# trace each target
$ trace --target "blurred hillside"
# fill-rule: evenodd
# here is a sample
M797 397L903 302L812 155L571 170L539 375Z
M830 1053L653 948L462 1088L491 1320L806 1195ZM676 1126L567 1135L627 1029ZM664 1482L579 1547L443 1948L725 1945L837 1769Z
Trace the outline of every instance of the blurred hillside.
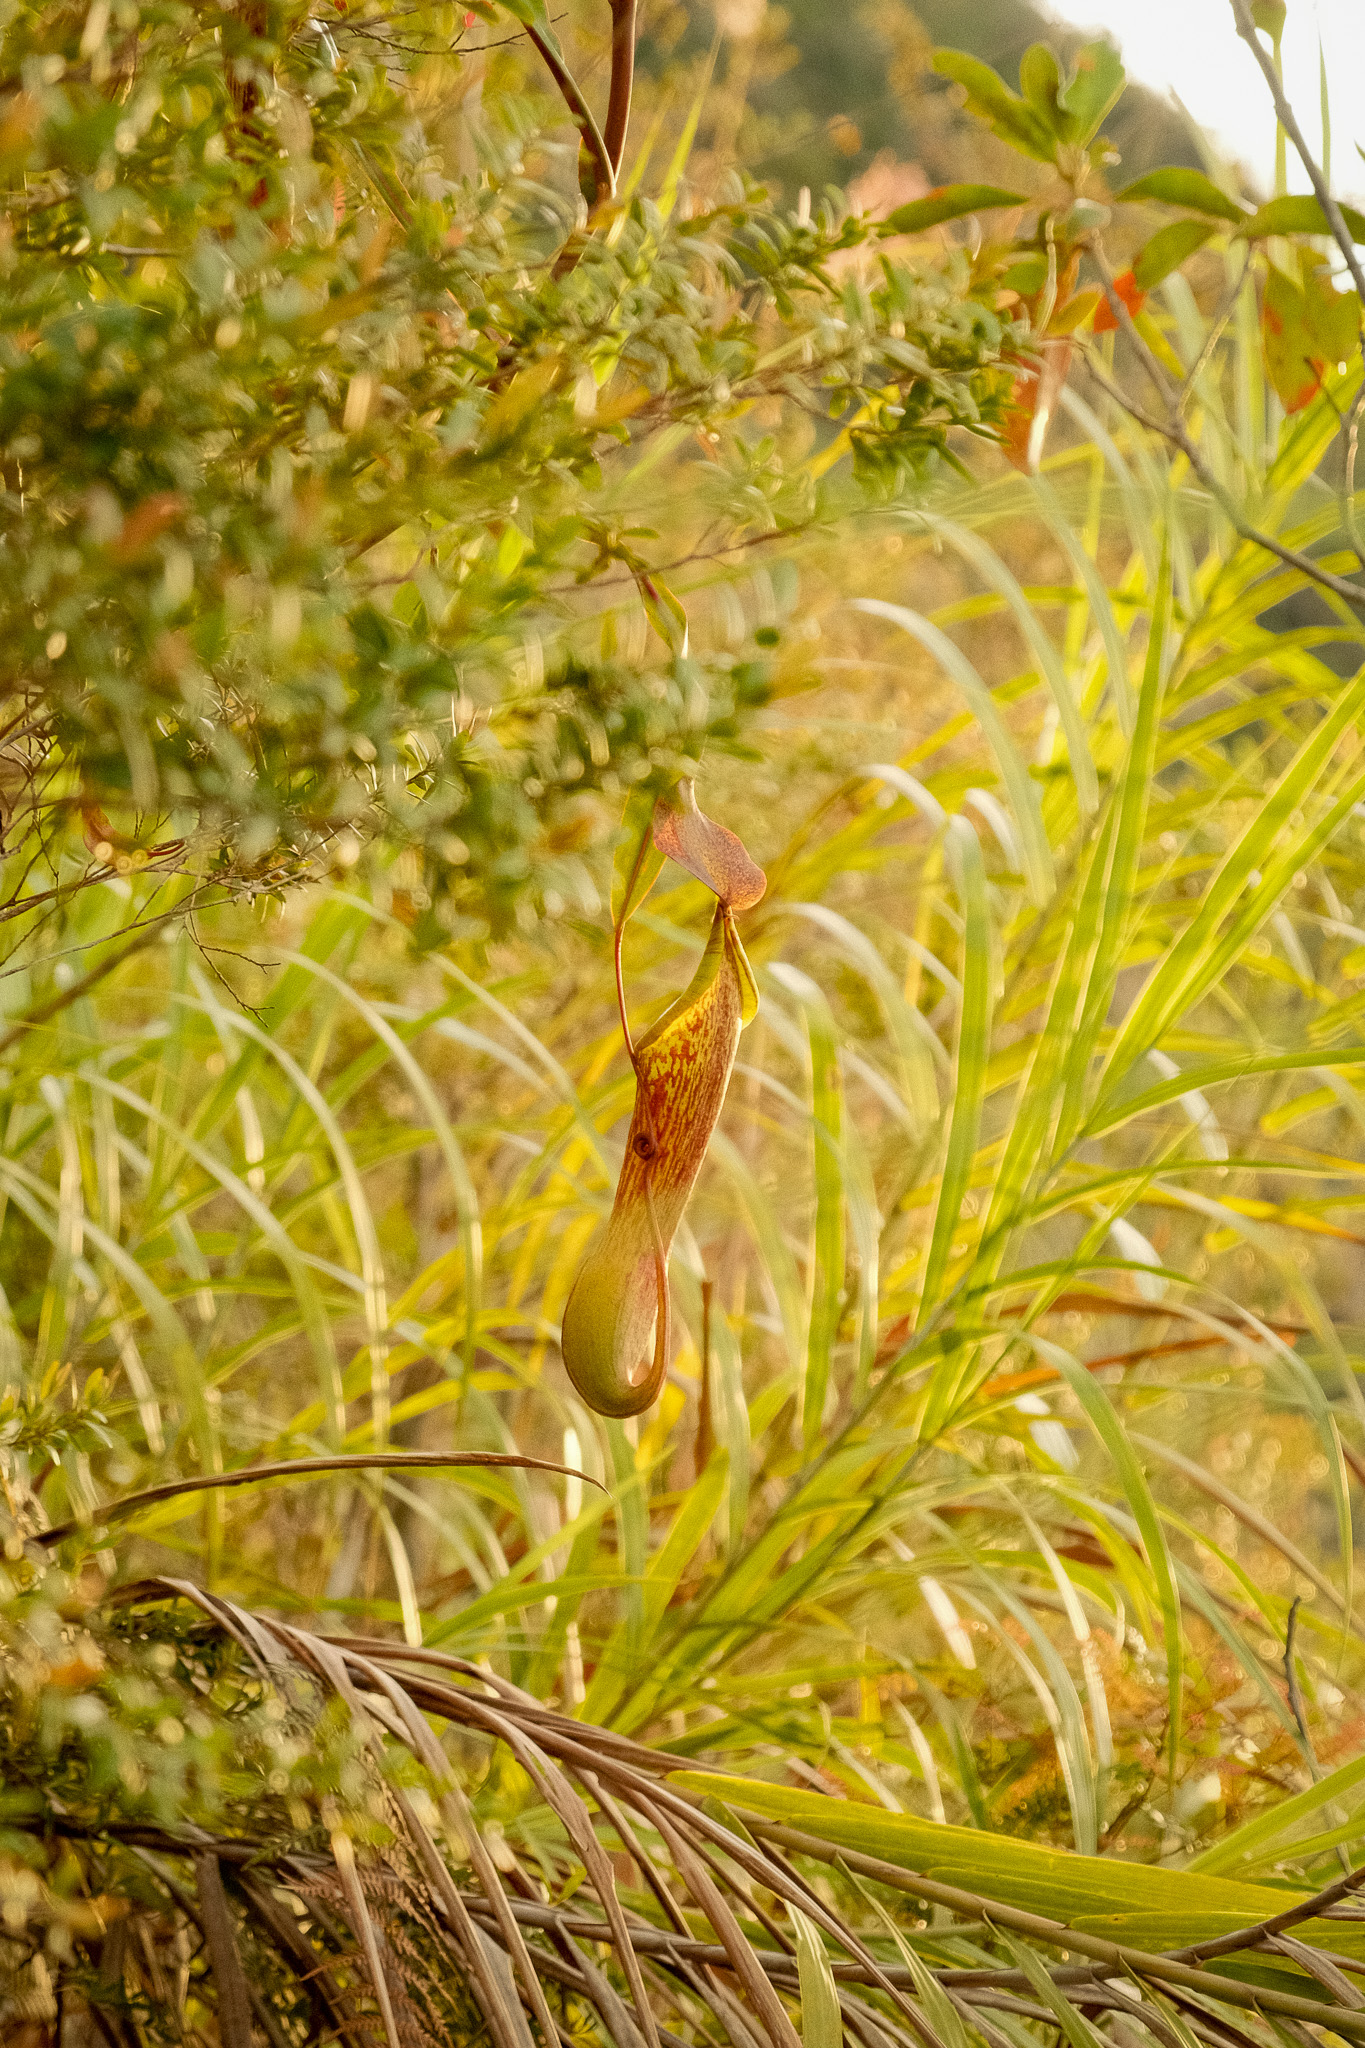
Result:
M855 0L836 6L828 0L694 0L674 2L646 11L642 67L660 83L703 56L718 24L726 37L719 60L713 148L792 197L805 185L816 195L829 183L844 188L868 172L876 159L920 166L929 185L1008 170L1015 183L1020 161L1000 146L998 167L982 161L992 153L991 139L957 111L945 83L929 69L934 47L946 45L972 52L1017 84L1019 59L1032 42L1046 40L1067 55L1088 39L1084 33L1024 0L878 0ZM1105 126L1122 160L1125 181L1158 164L1199 164L1193 129L1173 105L1139 85L1131 85Z

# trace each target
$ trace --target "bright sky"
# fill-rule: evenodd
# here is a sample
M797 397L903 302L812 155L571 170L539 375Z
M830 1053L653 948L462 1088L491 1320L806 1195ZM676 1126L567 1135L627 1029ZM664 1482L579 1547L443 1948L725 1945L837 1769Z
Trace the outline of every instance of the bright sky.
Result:
M1230 157L1245 164L1269 194L1273 183L1275 122L1263 79L1250 53L1236 36L1229 0L1051 0L1055 11L1080 26L1105 29L1122 48L1129 75L1158 90L1173 90L1200 124L1214 133ZM1353 199L1365 193L1365 167L1355 145L1365 145L1365 0L1289 0L1283 48L1285 87L1310 147L1318 153L1321 143L1319 38L1325 55L1330 101L1333 182L1339 194ZM1291 192L1310 189L1291 147L1288 153L1288 181Z

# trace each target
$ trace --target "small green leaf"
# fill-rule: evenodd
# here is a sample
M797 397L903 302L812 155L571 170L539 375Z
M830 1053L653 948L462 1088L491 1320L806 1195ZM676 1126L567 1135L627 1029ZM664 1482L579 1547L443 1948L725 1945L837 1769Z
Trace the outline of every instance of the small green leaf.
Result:
M1277 45L1282 35L1287 13L1286 0L1253 0L1251 11L1254 25L1270 35Z
M480 455L493 453L509 442L534 410L546 400L565 370L563 358L557 354L543 357L516 374L504 390L495 397L484 417L479 445Z
M1023 297L1029 297L1043 288L1047 277L1047 262L1044 255L1030 253L1013 264L1001 275L1000 283L1005 289L1015 291Z
M1041 162L1053 162L1058 138L1027 101L1012 92L989 66L967 53L950 49L936 50L933 64L937 71L965 88L969 110L988 124L999 138Z
M1059 95L1063 83L1056 55L1048 44L1037 41L1026 51L1020 63L1020 86L1024 97L1052 132L1061 137L1066 137L1067 125L1059 111Z
M1149 291L1175 271L1217 231L1213 223L1205 221L1182 220L1171 223L1151 238L1134 261L1133 273L1136 284L1144 292Z
M990 185L963 183L937 188L922 199L910 202L894 210L883 222L879 231L883 235L917 233L941 223L992 208L1024 206L1029 203L1025 195Z
M1069 118L1070 140L1081 145L1089 143L1122 93L1126 82L1125 71L1118 51L1108 40L1099 40L1083 47L1075 58L1070 76L1058 96L1059 107Z
M1240 232L1249 239L1260 239L1272 236L1303 234L1330 237L1332 232L1318 199L1312 195L1286 195L1263 204L1243 225ZM1339 203L1339 211L1354 242L1365 244L1365 214L1347 205Z
M1218 218L1237 223L1247 220L1246 211L1227 196L1203 173L1194 169L1170 167L1150 172L1127 187L1116 196L1121 201L1149 200L1184 207Z
M531 544L528 538L514 521L509 521L502 534L496 554L496 570L499 578L505 579L515 572Z

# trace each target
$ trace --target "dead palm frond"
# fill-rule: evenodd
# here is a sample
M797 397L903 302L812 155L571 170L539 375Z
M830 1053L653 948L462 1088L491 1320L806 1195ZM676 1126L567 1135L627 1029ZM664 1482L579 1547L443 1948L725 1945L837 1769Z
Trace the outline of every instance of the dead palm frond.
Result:
M600 2040L628 2048L726 2040L736 2048L798 2048L846 2036L866 2048L961 2048L973 2033L990 2048L1023 2043L1032 2024L1088 2045L1109 2013L1162 2048L1273 2042L1309 2022L1365 2040L1365 1933L1340 1916L1365 1873L1356 1870L1314 1898L1182 1873L1092 1861L976 1836L977 1878L971 1888L921 1866L959 1856L962 1832L775 1785L680 1771L677 1757L570 1718L468 1660L387 1640L316 1635L188 1584L164 1578L126 1586L111 1598L116 1628L128 1637L175 1630L220 1654L218 1711L264 1697L316 1716L330 1702L348 1716L361 1772L347 1796L323 1801L320 1828L245 1833L166 1817L51 1813L46 1822L89 1872L124 1873L117 1893L101 1895L106 1925L69 1938L58 1987L115 2040L184 2038L207 2021L224 2048L338 2038L404 2047L488 2037L501 2048ZM479 1804L498 1763L517 1772L540 1852L530 1857ZM28 1911L13 1911L7 1891L11 2000L57 1910L33 1889ZM1169 1916L1176 1900L1192 1928L1219 1912L1241 1922L1205 1940L1158 1952L1142 1932ZM1107 1939L1081 1923L1111 1889L1121 1902ZM1041 1911L1072 1888L1072 1912Z

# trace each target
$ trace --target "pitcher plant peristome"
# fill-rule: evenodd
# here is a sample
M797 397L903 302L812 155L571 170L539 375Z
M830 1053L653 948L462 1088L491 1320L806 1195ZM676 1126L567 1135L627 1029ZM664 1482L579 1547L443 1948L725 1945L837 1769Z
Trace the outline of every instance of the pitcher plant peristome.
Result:
M735 927L733 911L750 907L763 895L766 879L735 835L699 812L691 782L680 784L681 809L656 808L652 822L635 801L627 809L628 838L618 862L613 905L617 989L624 1039L636 1076L636 1099L613 1208L604 1235L587 1253L571 1288L563 1316L561 1349L576 1391L596 1412L617 1418L640 1413L657 1399L666 1372L670 1330L668 1260L671 1244L723 1105L741 1029L758 1011L758 991ZM620 951L625 923L651 887L667 855L716 892L718 902L707 944L689 988L637 1044L631 1038L625 1002Z

